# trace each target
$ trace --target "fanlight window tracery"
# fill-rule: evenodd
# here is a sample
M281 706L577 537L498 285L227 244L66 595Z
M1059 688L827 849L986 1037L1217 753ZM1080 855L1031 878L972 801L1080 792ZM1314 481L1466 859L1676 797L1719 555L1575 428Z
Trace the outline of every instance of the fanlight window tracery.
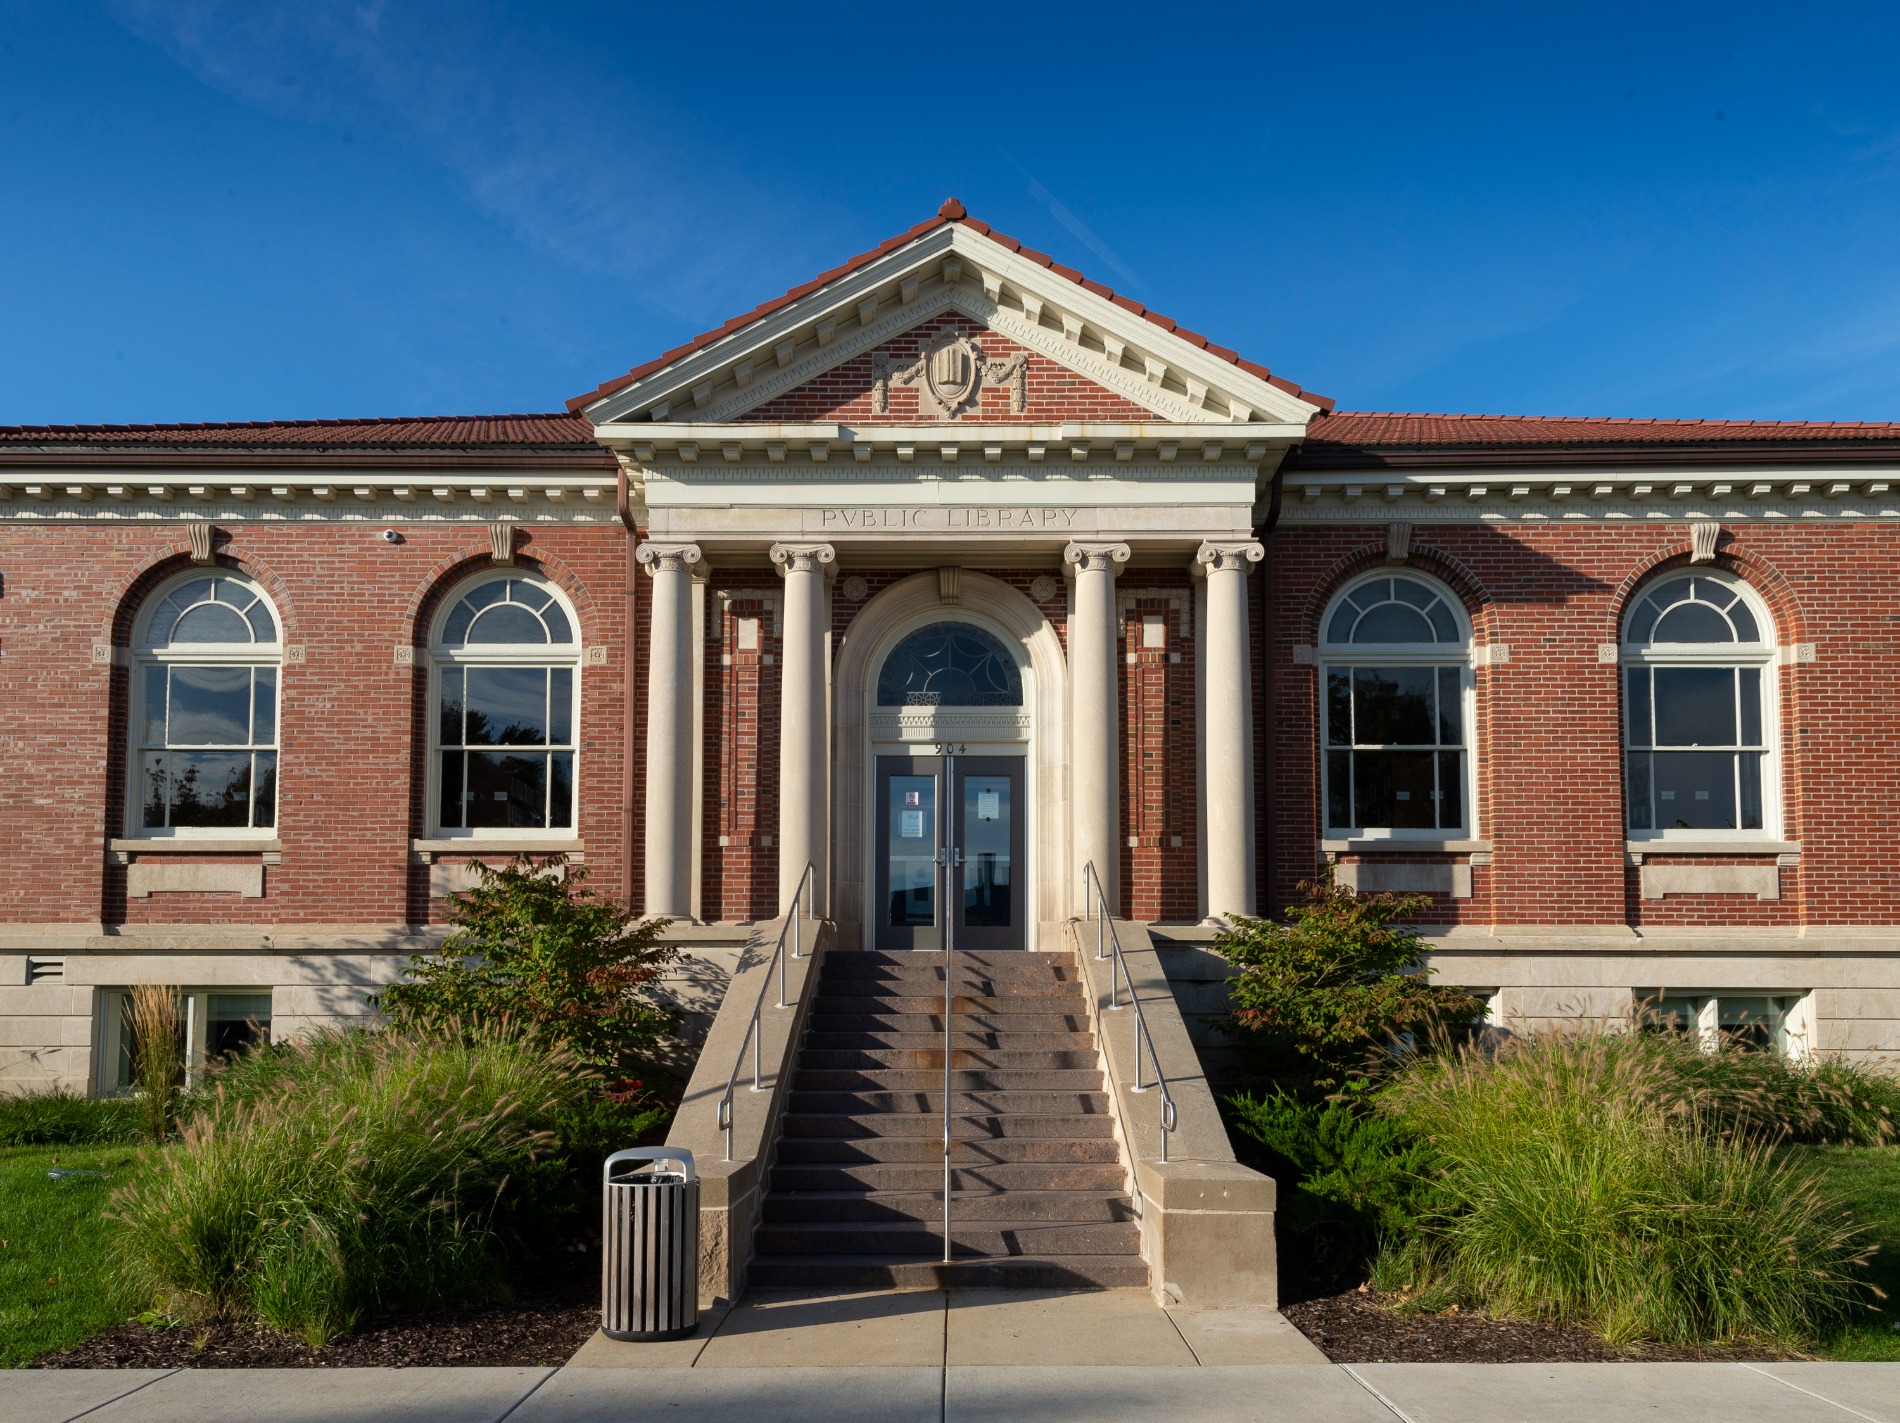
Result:
M893 648L885 660L876 686L878 707L927 706L950 707L1019 707L1024 703L1021 669L1002 642L988 631L966 622L935 623L909 634Z
M131 834L152 837L264 832L274 826L278 764L277 731L281 647L278 620L261 586L240 574L220 572L190 576L172 585L145 613L133 650L135 669L131 746L135 780Z
M572 617L547 580L526 574L481 577L449 607L432 648L434 679L435 827L440 834L479 836L486 832L571 832L574 827L580 654Z

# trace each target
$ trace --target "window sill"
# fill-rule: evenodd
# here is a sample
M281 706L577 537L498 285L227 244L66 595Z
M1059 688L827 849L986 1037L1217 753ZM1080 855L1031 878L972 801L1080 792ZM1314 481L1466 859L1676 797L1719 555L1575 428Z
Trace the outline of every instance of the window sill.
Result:
M283 847L280 840L235 838L225 839L159 838L112 838L107 841L107 850L117 854L203 854L280 853Z
M1487 840L1439 838L1402 839L1390 838L1355 838L1351 839L1322 839L1320 846L1322 852L1330 854L1347 853L1355 854L1378 853L1490 853L1494 844Z
M439 857L527 853L532 854L562 853L579 863L584 858L585 842L582 838L546 839L518 836L499 836L491 837L471 836L443 838L418 838L410 840L409 847L413 857L424 863L434 863Z
M1625 843L1626 853L1637 864L1644 855L1676 855L1702 857L1723 856L1788 856L1799 857L1802 850L1801 842L1768 839L1748 840L1703 840L1658 838L1654 839L1628 839Z

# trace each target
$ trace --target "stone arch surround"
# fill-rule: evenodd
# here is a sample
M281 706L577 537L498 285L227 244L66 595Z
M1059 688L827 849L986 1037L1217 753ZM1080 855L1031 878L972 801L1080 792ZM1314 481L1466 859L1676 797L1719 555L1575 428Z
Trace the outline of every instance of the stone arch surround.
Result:
M836 653L832 683L833 741L831 831L834 911L843 948L861 948L870 869L866 800L870 742L866 717L873 690L871 680L888 646L927 614L948 618L973 613L1017 639L1026 650L1031 675L1025 701L1031 718L1028 754L1033 813L1030 846L1034 917L1028 938L1031 948L1055 948L1077 893L1070 888L1068 765L1068 681L1066 660L1056 630L1033 601L1009 584L976 570L963 569L955 606L943 604L938 572L932 570L909 576L879 593L855 616Z

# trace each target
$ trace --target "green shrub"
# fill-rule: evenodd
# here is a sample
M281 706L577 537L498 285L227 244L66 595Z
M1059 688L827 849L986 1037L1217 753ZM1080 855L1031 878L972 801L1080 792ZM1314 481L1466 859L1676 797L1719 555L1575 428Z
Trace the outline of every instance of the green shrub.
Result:
M1277 1090L1258 1095L1243 1093L1223 1100L1231 1128L1256 1147L1254 1164L1290 1187L1280 1194L1275 1214L1290 1255L1305 1270L1337 1277L1365 1263L1382 1242L1403 1242L1415 1231L1427 1206L1433 1157L1429 1146L1396 1119L1346 1099L1311 1103Z
M1761 1338L1796 1345L1817 1339L1864 1295L1862 1235L1810 1170L1776 1150L1765 1132L1750 1129L1763 1105L1736 1085L1696 1081L1682 1045L1639 1034L1580 1031L1516 1039L1491 1054L1468 1047L1420 1059L1399 1071L1379 1095L1381 1108L1430 1143L1436 1162L1432 1213L1411 1240L1394 1245L1378 1272L1382 1282L1404 1278L1412 1289L1460 1297L1493 1313L1561 1319L1592 1326L1613 1342L1721 1343Z
M370 1001L400 1027L452 1020L477 1027L503 1020L523 1025L570 1050L582 1062L611 1078L638 1072L655 1043L676 1026L676 1016L653 999L652 987L664 966L678 959L677 951L657 942L669 920L637 921L628 910L587 890L585 868L568 867L560 854L536 861L523 854L501 870L470 860L480 879L474 888L454 896L453 929L439 954L418 956L406 967L404 980L386 988Z
M1419 935L1396 922L1429 906L1426 897L1357 893L1340 887L1329 877L1301 886L1306 900L1287 909L1287 922L1239 918L1212 945L1241 971L1230 983L1235 1035L1255 1048L1266 1076L1301 1090L1325 1092L1364 1081L1369 1059L1378 1060L1393 1042L1409 1036L1430 1037L1478 1013L1478 1000L1461 990L1433 985L1425 961L1429 949Z
M482 1027L323 1035L249 1055L220 1074L212 1089L197 1096L181 1138L115 1199L119 1253L130 1284L171 1314L254 1317L320 1344L367 1315L395 1308L494 1297L505 1291L512 1218L524 1201L549 1189L554 1123L586 1102L596 1082L567 1049L498 1022Z
M0 1096L0 1146L53 1145L90 1145L134 1142L140 1138L142 1117L139 1104L127 1099L94 1099L62 1091Z

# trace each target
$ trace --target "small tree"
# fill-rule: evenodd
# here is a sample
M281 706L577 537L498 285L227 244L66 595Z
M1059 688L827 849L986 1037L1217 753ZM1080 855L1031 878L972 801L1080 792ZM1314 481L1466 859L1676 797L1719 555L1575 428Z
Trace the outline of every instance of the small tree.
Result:
M1277 1076L1289 1073L1324 1091L1336 1090L1364 1072L1367 1056L1406 1034L1428 1034L1475 1015L1479 1000L1460 989L1432 985L1425 961L1429 949L1417 933L1398 922L1430 906L1425 895L1360 894L1337 885L1329 873L1316 882L1301 884L1304 901L1287 909L1287 922L1240 918L1216 940L1213 948L1241 969L1231 986L1235 1033L1260 1049Z
M157 1144L169 1136L176 1094L182 1083L185 1065L182 995L179 987L152 983L139 979L129 994L132 1035L132 1075L138 1091L144 1133L150 1142Z
M523 854L499 870L471 860L480 880L471 890L453 896L452 932L438 954L413 957L402 979L370 1000L399 1026L453 1020L476 1026L505 1019L533 1028L571 1049L581 1061L612 1079L624 1077L661 1036L676 1026L677 1016L655 1000L651 986L678 952L657 942L670 920L638 920L629 910L586 889L584 868L569 867L559 854L537 861Z

